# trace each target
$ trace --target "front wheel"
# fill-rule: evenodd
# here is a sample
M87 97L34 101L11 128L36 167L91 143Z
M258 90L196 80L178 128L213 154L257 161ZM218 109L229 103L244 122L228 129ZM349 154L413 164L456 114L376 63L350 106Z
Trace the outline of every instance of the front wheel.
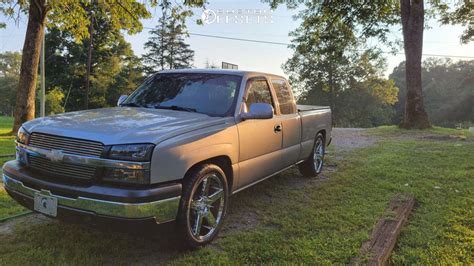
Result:
M211 164L205 164L191 171L186 178L183 187L183 195L180 204L180 209L177 220L178 224L178 228L188 245L195 248L210 243L217 235L222 225L223 219L226 214L228 202L228 186L225 174L218 166Z
M324 136L320 133L318 133L315 140L312 153L306 160L299 165L299 169L301 174L305 176L311 177L316 176L321 173L324 164L325 146Z

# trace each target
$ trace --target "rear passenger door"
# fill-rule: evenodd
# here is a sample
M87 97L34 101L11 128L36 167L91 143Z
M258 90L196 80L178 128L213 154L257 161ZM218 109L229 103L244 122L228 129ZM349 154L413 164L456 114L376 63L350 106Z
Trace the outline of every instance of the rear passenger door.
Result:
M295 100L291 88L285 79L272 78L271 83L277 99L277 103L279 111L276 117L280 120L282 127L282 142L281 159L282 169L296 163L299 157L301 146L300 148L301 136L301 118L298 113Z
M280 151L282 144L282 132L278 129L282 127L278 117L275 116L271 119L251 119L239 122L237 126L239 134L240 150L239 162L240 174L238 185L239 188L244 187L279 170L281 163ZM276 111L276 105L270 87L266 78L254 78L248 80L244 97L244 101L241 107L241 112L247 112L252 103L267 103L272 105Z

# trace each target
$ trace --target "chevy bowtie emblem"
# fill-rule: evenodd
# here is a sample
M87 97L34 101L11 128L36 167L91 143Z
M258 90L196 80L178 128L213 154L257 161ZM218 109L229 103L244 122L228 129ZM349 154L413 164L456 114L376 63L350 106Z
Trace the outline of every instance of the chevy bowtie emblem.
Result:
M52 149L49 153L45 154L47 155L45 156L53 162L58 162L63 160L64 154L61 150L56 150Z

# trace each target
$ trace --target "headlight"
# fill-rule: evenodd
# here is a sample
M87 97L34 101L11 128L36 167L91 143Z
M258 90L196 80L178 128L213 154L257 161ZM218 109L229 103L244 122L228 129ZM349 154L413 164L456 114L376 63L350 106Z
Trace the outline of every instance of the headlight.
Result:
M18 131L16 141L17 139L17 142L27 145L29 141L30 135L23 127L19 127L21 128Z
M110 159L127 161L131 161L146 162L151 160L151 156L155 145L151 144L134 144L130 145L119 145L111 146L107 156ZM106 181L122 183L145 184L150 184L150 171L148 170L125 169L115 168L105 168L104 170L102 179Z
M107 157L111 159L129 161L139 161L141 162L146 161L150 161L152 153L154 146L153 144L134 144L132 145L116 145L111 147Z

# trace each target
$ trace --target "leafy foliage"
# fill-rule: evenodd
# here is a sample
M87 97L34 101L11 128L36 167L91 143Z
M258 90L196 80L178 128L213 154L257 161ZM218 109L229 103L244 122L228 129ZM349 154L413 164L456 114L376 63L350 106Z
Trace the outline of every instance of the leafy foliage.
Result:
M142 80L142 67L139 59L133 53L130 44L126 42L120 30L113 30L106 20L96 17L93 57L91 72L90 107L94 108L114 106L118 97L122 94L128 94L137 87ZM66 95L64 105L67 111L79 110L84 104L86 63L87 57L88 39L78 44L70 32L53 28L46 34L46 56L47 60L46 77L47 88L58 88Z
M140 84L143 78L143 69L139 58L134 55L130 45L125 40L121 32L111 30L104 20L96 19L96 30L97 34L94 43L95 48L93 55L94 61L92 66L91 87L91 101L90 106L94 108L114 106L119 96L123 94L128 94ZM52 28L46 35L46 49L45 53L46 65L46 115L68 111L81 110L84 101L86 64L88 40L78 43L70 32ZM16 53L7 52L0 54L0 103L0 113L12 115L20 73L21 53ZM39 97L37 97L37 106L39 106Z
M365 39L374 37L384 42L391 44L387 36L390 31L388 26L399 23L400 5L398 1L360 1L356 0L342 1L313 1L291 0L264 0L264 2L268 2L272 8L276 8L279 4L285 4L290 8L295 8L304 3L304 8L298 16L303 22L301 26L310 26L322 22L326 22L320 26L321 31L331 31L334 26L338 23L343 23L346 33L359 38Z
M473 19L474 5L474 1L467 0L461 1L454 1L454 5L451 9L447 1L433 1L432 5L439 11L440 17L440 22L443 24L453 24L451 25L460 24L466 28L460 37L462 43L467 43L474 40L474 26Z
M62 105L63 100L65 96L64 92L57 88L54 88L48 92L46 96L46 101L45 106L46 104L46 109L45 111L46 115L51 115L55 114L62 113L66 110L64 108Z
M77 42L81 41L89 35L88 31L91 20L90 16L106 17L109 25L114 30L124 30L130 34L140 32L143 28L139 18L150 18L152 14L146 9L146 4L141 1L130 0L112 1L87 1L65 0L48 0L45 5L43 12L48 13L47 18L47 24L48 28L57 28L63 31L69 31ZM12 18L18 17L20 13L26 13L30 4L40 5L36 1L14 0L2 0L0 3L0 12ZM88 12L93 9L95 12Z
M298 16L303 21L300 27L294 34L296 44L291 46L295 49L295 54L287 65L287 69L303 77L311 75L311 70L306 69L317 61L317 68L324 66L328 77L328 87L331 92L330 99L331 107L335 108L335 100L338 95L337 91L343 88L339 73L348 73L347 69L351 63L346 54L355 48L366 43L368 39L376 39L394 49L399 40L391 40L388 36L391 25L402 24L404 45L407 63L407 98L404 119L401 125L407 128L426 128L430 126L423 102L421 75L421 59L425 9L423 1L400 0L396 1L313 1L291 0L265 0L273 9L282 3L291 8L304 5ZM443 24L461 24L468 27L461 38L464 43L472 40L473 35L472 12L474 5L472 1L467 1L453 6L444 1L432 0L427 2L429 7L428 14L439 18ZM307 62L304 67L297 67L298 62ZM339 110L335 109L336 116ZM303 85L306 90L308 86ZM318 60L314 60L315 56Z
M473 88L474 78L474 60L454 62L448 59L443 59L428 58L423 62L422 67L423 93L425 100L426 109L431 119L432 123L437 125L453 127L460 123L465 127L474 124L474 92ZM400 88L399 101L395 107L396 111L395 123L399 122L402 118L405 99L406 84L405 77L405 64L403 62L393 70L389 77L395 81L396 86Z
M143 58L147 65L147 72L150 73L157 71L157 70L187 68L191 67L194 55L194 51L189 48L189 45L184 42L184 38L186 35L184 20L184 18L189 14L179 6L173 6L167 2L161 4L162 15L155 29L150 31L151 38L145 43L145 47L148 51L143 57Z
M0 110L0 114L9 115L13 114L14 105L16 97L16 91L18 84L19 77L20 73L21 55L19 52L7 52L3 53L0 53Z
M284 69L290 76L290 81L300 95L299 101L307 104L330 105L333 112L333 118L336 126L347 126L368 127L390 123L392 111L390 106L395 103L398 90L393 82L382 79L382 72L385 66L385 62L381 56L380 50L366 46L344 20L322 13L313 13L311 7L299 14L304 20L300 27L292 33L294 43L290 46L294 51L294 55L284 64Z
M35 117L35 103L36 83L38 72L38 64L41 45L41 41L44 36L44 28L45 24L70 32L76 42L80 43L83 38L88 35L90 26L95 17L100 17L106 21L113 31L117 31L124 30L131 34L141 30L142 26L139 18L148 18L151 16L146 7L145 3L140 3L134 0L112 1L85 1L63 0L33 0L29 1L21 0L2 0L0 3L0 12L10 17L14 17L28 10L28 24L26 32L22 60L22 64L17 95L15 116L12 132L14 135L19 129L21 124ZM90 96L87 90L86 97Z

